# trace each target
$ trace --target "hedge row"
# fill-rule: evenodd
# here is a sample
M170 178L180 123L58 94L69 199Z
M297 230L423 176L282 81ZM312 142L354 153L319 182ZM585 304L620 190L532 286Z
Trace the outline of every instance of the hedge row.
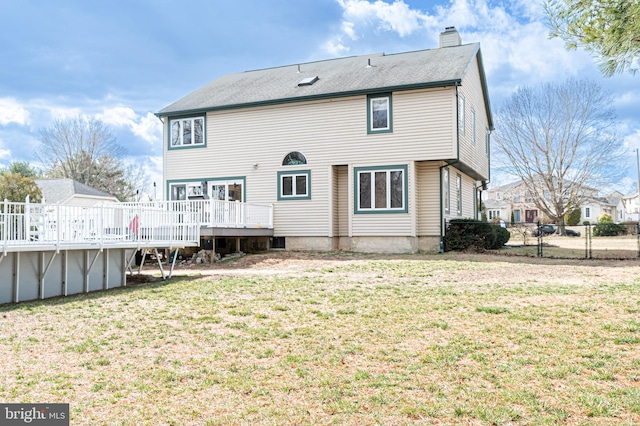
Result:
M444 247L445 251L450 251L454 250L458 251L469 250L487 250L498 249L508 242L510 235L509 231L501 226L485 222L481 222L473 219L455 219L450 221L444 237Z

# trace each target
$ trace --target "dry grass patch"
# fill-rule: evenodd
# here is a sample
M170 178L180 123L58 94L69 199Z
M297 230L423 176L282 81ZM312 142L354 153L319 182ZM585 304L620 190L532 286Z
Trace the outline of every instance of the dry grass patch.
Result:
M8 402L70 402L73 424L200 424L204 425L235 424L640 424L640 267L636 262L581 263L466 255L379 256L343 254L272 254L253 256L209 270L199 269L200 278L183 279L87 295L0 308L0 400Z

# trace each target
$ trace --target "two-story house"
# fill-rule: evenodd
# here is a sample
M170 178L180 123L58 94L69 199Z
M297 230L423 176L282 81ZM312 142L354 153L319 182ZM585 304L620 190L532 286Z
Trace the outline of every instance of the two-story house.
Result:
M439 249L446 220L458 217L477 218L477 191L489 178L490 134L493 124L479 43L463 44L455 28L449 28L440 35L440 48L395 54L374 54L341 58L224 75L156 113L164 123L164 182L167 199L186 199L191 194L217 199L273 204L273 237L284 249L343 250L383 252L410 252Z

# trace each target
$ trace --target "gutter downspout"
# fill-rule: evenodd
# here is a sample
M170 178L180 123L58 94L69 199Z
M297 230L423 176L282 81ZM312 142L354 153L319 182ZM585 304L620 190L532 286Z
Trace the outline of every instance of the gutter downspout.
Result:
M488 166L488 179L483 181L482 180L482 184L480 194L480 202L482 202L482 194L487 188L491 180L491 131L488 127L487 131L486 138L488 138L487 144L487 148ZM480 215L480 220L482 217ZM512 211L513 213L513 208Z
M457 164L460 160L460 140L459 117L460 113L459 108L459 89L460 83L456 81L455 85L456 97L456 157L454 161L447 163L439 167L440 187L440 247L439 252L442 253L444 252L444 220L443 201L442 172L443 168L453 165ZM449 186L451 181L449 180Z

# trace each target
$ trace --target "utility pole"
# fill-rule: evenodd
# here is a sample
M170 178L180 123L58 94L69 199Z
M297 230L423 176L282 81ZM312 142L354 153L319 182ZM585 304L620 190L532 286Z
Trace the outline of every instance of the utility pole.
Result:
M636 211L638 214L637 220L640 221L640 149L636 148L637 166L637 171L638 175L637 184L638 194L636 200Z

